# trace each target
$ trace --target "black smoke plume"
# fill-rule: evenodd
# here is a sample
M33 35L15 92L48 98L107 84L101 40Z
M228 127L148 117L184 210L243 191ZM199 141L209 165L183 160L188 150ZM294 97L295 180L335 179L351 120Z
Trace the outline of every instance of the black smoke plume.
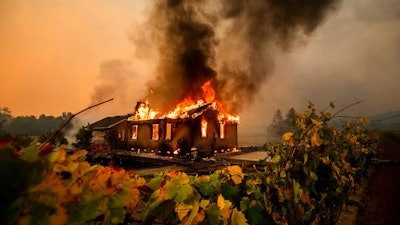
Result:
M240 111L247 104L251 104L262 85L273 71L273 56L276 51L289 51L296 43L303 42L324 20L327 14L337 7L338 0L223 0L219 1L209 0L158 0L155 4L149 19L152 41L158 52L158 59L155 78L148 83L149 89L148 99L151 105L163 110L168 110L184 98L189 96L196 98L201 92L201 86L210 79L219 99L231 113Z

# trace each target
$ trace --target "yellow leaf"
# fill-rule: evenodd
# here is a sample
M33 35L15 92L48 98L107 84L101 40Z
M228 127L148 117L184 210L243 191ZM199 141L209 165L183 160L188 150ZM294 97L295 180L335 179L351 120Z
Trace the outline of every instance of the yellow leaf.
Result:
M65 161L66 157L66 153L64 148L61 148L57 151L55 151L49 154L48 156L48 160L52 163L61 163Z
M182 221L188 214L193 207L193 205L186 204L182 202L183 203L178 203L178 204L175 210L177 212L179 220L181 220Z
M317 147L321 145L319 138L319 134L317 133L313 133L312 137L311 138L311 142L312 146L316 146Z
M203 222L205 218L206 214L206 211L204 209L200 209L199 211L194 218L192 222L192 224L201 224L201 222Z
M171 181L176 181L181 185L189 184L190 183L190 179L188 175L186 173L173 171L167 175L171 177Z
M369 150L366 148L361 148L362 153L367 154L369 154Z
M357 143L357 136L353 135L350 137L351 144L352 143Z
M329 165L330 161L328 156L326 157L321 157L321 159L325 165Z
M244 178L244 175L240 166L235 165L233 166L227 166L226 170L230 176L231 180L236 184L240 184Z
M288 145L291 147L295 146L294 145L293 139L291 139L288 141Z
M200 202L199 206L204 209L207 208L210 203L210 200L204 199L203 198Z
M312 123L318 127L321 127L322 126L320 121L319 121L315 119L313 119L311 118Z
M230 200L225 200L221 193L218 197L217 202L217 204L221 211L222 216L226 219L229 218L232 210L230 209L232 205L232 202L228 201Z
M359 117L361 118L359 119L362 124L366 126L368 126L370 122L367 118L363 117Z
M242 171L241 167L240 167L236 165L232 166L227 166L228 173L231 175L238 174L238 173L242 173Z
M222 210L225 206L225 201L224 197L220 194L218 197L217 202L218 207Z
M288 132L284 134L283 134L282 138L284 141L288 141L293 135L293 133L292 132Z

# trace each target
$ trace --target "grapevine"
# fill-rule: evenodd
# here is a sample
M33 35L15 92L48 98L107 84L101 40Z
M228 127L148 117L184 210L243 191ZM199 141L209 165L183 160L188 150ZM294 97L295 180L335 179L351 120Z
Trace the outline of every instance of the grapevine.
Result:
M237 165L231 165L207 175L189 175L183 172L170 170L155 175L150 180L146 180L134 172L110 166L91 165L85 161L86 151L79 150L68 156L63 146L55 151L44 148L40 150L34 144L17 152L10 144L0 148L0 180L1 194L0 223L6 224L188 224L335 224L344 204L351 202L349 195L367 174L373 156L377 153L379 136L379 132L361 129L359 125L367 125L368 121L362 117L357 122L349 123L339 130L331 126L330 122L335 115L323 110L317 110L310 102L305 113L298 113L293 121L294 131L285 133L282 137L283 143L269 146L267 150L271 158L255 165L252 171L243 172L243 168ZM333 102L329 108L334 109Z

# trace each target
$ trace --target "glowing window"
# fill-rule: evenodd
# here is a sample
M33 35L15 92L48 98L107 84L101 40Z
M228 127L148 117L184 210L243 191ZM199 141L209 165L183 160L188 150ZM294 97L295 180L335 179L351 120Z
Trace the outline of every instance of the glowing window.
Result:
M220 123L219 125L221 126L219 126L220 130L219 128L220 132L220 139L224 139L225 137L225 128L224 123Z
M133 140L137 140L138 136L138 125L132 125L132 138Z
M202 116L201 127L201 137L203 138L207 138L207 120L203 117Z
M159 124L153 124L152 127L152 140L158 140L159 138Z
M167 140L171 140L172 138L172 125L171 123L167 123L166 126L166 134L165 139Z

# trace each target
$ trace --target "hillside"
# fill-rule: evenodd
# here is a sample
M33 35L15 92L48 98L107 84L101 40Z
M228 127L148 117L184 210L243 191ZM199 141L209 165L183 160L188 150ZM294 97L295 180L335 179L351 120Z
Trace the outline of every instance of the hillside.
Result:
M400 127L400 111L391 111L389 112L378 114L367 118L370 120L370 128L385 130L395 129L399 129Z

